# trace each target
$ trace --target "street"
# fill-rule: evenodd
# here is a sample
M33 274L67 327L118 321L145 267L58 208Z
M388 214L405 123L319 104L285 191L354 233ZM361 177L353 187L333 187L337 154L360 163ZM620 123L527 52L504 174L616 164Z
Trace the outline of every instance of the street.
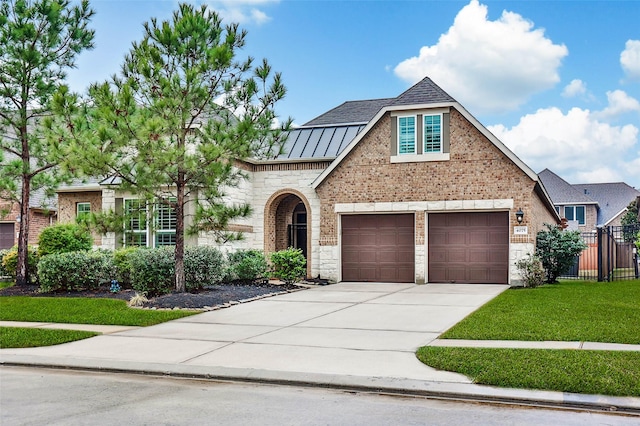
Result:
M145 425L211 424L234 425L258 424L265 425L401 425L421 424L438 425L538 425L542 424L565 425L625 425L638 424L639 418L618 415L432 400L422 398L390 396L325 389L279 386L245 383L233 383L145 376L12 367L0 367L0 422L3 426L22 425Z

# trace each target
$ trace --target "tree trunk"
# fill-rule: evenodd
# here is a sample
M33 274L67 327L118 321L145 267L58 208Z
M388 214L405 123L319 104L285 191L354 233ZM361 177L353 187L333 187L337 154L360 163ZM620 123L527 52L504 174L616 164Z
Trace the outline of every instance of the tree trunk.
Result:
M186 292L186 285L184 265L184 248L185 243L184 234L184 201L185 197L184 190L184 186L178 183L177 188L177 198L175 210L176 216L176 234L175 257L175 276L176 292Z
M18 253L16 273L16 285L25 285L29 284L28 267L28 242L29 220L30 179L23 175L22 184L22 190L20 207L20 222L18 242Z

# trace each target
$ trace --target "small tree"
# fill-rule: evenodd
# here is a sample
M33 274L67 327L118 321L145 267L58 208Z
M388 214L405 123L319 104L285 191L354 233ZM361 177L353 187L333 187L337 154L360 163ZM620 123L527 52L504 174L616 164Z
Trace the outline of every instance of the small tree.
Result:
M31 193L42 189L52 196L55 188L63 178L39 128L40 120L46 112L48 103L65 75L65 69L74 67L76 57L83 50L93 48L94 31L86 28L94 12L89 7L88 1L84 0L80 5L71 7L68 0L3 0L0 4L0 198L16 204L20 207L20 227L19 231L16 273L16 285L28 284L28 264L27 249L30 220L29 213Z
M627 206L627 210L621 219L621 223L623 226L623 238L625 242L633 242L635 238L637 232L640 227L640 219L638 209L638 199L636 199Z
M569 270L574 263L576 258L587 246L582 237L579 231L569 231L563 230L556 225L544 224L547 229L538 232L536 240L536 246L535 255L539 257L546 272L546 283L552 283L557 282L558 277Z
M121 74L111 81L91 86L85 109L75 109L76 96L63 89L56 98L55 109L62 120L49 123L52 143L65 152L67 167L81 167L86 174L115 175L122 183L122 188L136 193L150 204L163 205L173 210L176 217L175 262L175 285L177 291L185 291L185 233L213 232L222 240L236 239L241 235L225 232L231 220L248 216L252 212L248 205L229 205L224 202L225 191L238 185L246 174L235 163L250 158L272 158L280 153L292 120L275 127L275 104L287 93L279 73L274 74L266 60L254 67L252 58L238 60L236 56L245 43L246 32L239 30L237 24L223 26L220 17L204 5L198 8L181 3L170 21L158 22L154 19L144 25L145 34L142 41L133 45L123 64ZM186 223L188 202L193 205L190 223Z

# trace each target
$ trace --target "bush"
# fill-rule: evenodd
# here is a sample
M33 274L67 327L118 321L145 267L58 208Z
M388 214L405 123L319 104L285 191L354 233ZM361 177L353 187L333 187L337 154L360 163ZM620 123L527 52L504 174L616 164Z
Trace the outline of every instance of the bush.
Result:
M301 249L290 248L276 252L271 254L272 271L274 276L282 280L287 284L292 284L306 276L306 260Z
M38 253L41 257L49 254L70 252L77 251L86 251L91 249L93 245L93 240L91 234L85 229L76 224L57 224L43 229L39 237L38 244Z
M131 263L131 258L138 249L137 247L127 247L118 249L113 252L113 262L116 269L116 274L115 276L118 282L125 288L131 288L132 283L131 276L131 272L132 268Z
M175 283L174 276L174 247L162 247L154 249L140 249L132 251L128 256L131 268L130 271L130 276L132 288L138 293L146 295L150 297L163 294L170 293L174 287Z
M52 254L42 257L38 265L38 274L40 281L40 292L69 291L78 291L95 289L109 282L115 274L115 268L112 253L105 250L97 250L95 251L80 251Z
M557 282L557 278L571 268L575 261L576 256L580 255L581 252L587 248L587 244L583 240L579 231L565 231L554 225L545 224L547 230L538 232L536 240L536 249L535 254L539 257L546 272L546 283L552 283Z
M9 249L0 249L0 277L8 277L12 275L5 268L3 264L3 259L5 255L9 252Z
M225 263L225 258L221 251L214 247L204 246L190 246L185 249L184 263L185 265L185 278L187 290L200 289L207 285L215 284L220 282L224 279L226 267Z
M5 273L9 276L16 277L18 254L18 249L16 245L10 249L5 251L5 252L1 259L3 273L1 275ZM32 246L28 246L28 269L29 281L32 283L37 283L38 279L37 266L39 257L36 248Z
M535 288L543 284L546 277L545 271L542 265L540 258L534 255L530 255L517 261L516 266L523 280L524 286L525 287Z
M239 281L247 283L266 277L268 272L268 266L267 261L263 252L259 250L239 250L228 254L228 263L229 265L227 270L226 279L230 281Z

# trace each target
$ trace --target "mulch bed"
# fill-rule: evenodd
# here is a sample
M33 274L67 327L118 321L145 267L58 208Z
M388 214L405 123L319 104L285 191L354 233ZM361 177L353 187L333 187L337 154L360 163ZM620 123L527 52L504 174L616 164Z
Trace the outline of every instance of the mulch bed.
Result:
M197 292L189 293L171 293L151 298L143 307L148 308L156 308L171 309L176 308L199 309L208 309L261 296L304 288L293 285L281 285L260 283L252 284L223 284L211 286ZM65 297L86 297L119 299L129 301L135 294L135 290L126 289L116 293L111 293L107 287L95 290L47 293L38 293L38 285L14 286L0 290L0 296Z

